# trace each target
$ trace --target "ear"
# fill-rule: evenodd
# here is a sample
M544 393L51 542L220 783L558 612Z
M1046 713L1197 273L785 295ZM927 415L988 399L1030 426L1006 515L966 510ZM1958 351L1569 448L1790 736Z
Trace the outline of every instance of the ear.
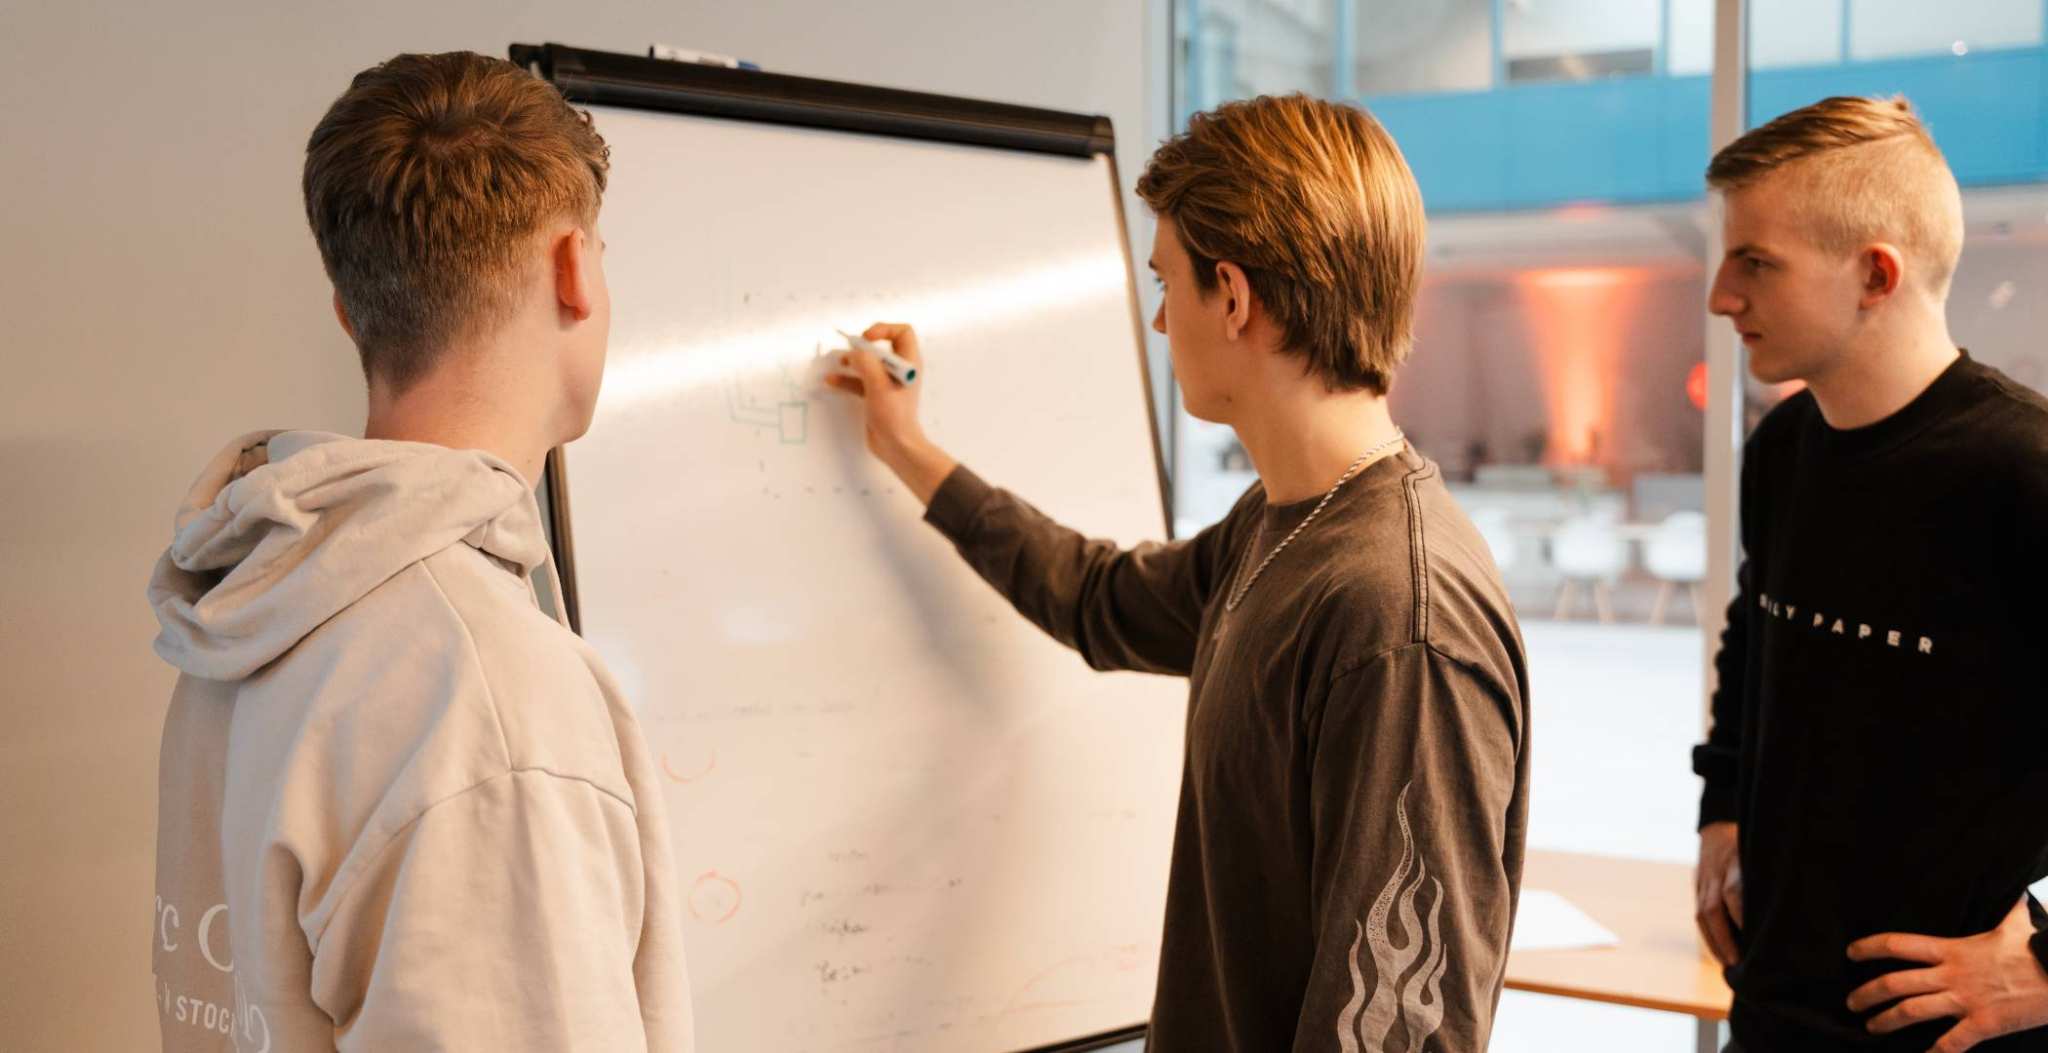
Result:
M1868 309L1876 306L1896 293L1903 281L1904 265L1903 255L1896 247L1888 243L1878 243L1865 248L1859 260L1859 266L1862 289L1859 306Z
M1251 320L1254 299L1247 275L1241 267L1231 262L1219 261L1216 268L1220 292L1226 297L1224 321L1227 339L1236 340L1248 326Z
M338 289L333 292L332 302L335 315L340 327L353 343L355 339L355 334Z
M576 321L587 320L593 312L595 303L593 283L595 276L588 268L593 261L589 259L591 248L588 235L581 226L572 225L557 235L551 245L550 252L554 290L561 311Z

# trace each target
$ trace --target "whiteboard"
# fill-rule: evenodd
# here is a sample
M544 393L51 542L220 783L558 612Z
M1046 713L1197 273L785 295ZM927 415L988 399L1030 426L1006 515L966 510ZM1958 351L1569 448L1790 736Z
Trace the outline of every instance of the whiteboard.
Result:
M580 627L620 679L665 770L701 1049L1014 1051L1140 1023L1149 1015L1181 758L1186 686L1177 678L1097 673L1013 612L922 519L922 505L864 451L857 405L818 384L820 341L879 319L917 323L926 348L924 415L930 434L968 465L1077 529L1129 545L1165 532L1113 165L1106 156L1073 157L600 106L591 110L614 155L601 222L614 315L605 383L591 433L563 449L560 466Z

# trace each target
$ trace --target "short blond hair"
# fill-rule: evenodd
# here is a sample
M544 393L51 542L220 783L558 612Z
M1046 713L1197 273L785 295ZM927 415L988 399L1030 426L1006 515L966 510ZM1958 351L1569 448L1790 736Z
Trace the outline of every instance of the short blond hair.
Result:
M1716 154L1705 173L1708 186L1724 192L1750 186L1775 172L1793 181L1798 210L1817 245L1830 252L1849 253L1874 242L1895 242L1924 267L1929 290L1944 296L1962 250L1963 226L1960 192L1950 167L1904 96L1885 99L1836 96L1784 114L1738 138Z
M401 393L433 369L452 342L500 323L512 311L523 249L544 224L564 219L593 225L608 175L609 150L586 113L573 109L555 87L506 61L467 52L400 55L356 75L309 136L302 183L307 218L325 266L348 317L366 377Z
M1363 109L1295 94L1232 102L1193 117L1187 130L1159 147L1137 184L1137 193L1156 214L1172 219L1192 261L1199 289L1213 290L1219 260L1244 269L1253 292L1281 329L1283 345L1332 391L1366 389L1384 394L1410 349L1425 231L1423 202L1409 167L1390 135Z

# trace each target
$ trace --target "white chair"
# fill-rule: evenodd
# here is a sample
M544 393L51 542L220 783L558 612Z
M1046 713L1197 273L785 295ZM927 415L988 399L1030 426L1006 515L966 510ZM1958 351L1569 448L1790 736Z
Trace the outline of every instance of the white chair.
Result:
M1559 621L1568 619L1576 589L1583 584L1590 586L1599 620L1605 624L1613 621L1611 596L1613 584L1626 569L1629 561L1628 543L1609 517L1585 515L1566 520L1552 537L1552 562L1563 578L1554 617Z
M1480 508L1471 513L1471 520L1490 550L1497 569L1504 573L1517 562L1519 537L1511 525L1509 514L1502 508Z
M1679 511L1668 516L1644 542L1644 568L1659 581L1651 616L1651 624L1661 624L1672 591L1681 584L1687 589L1697 624L1705 622L1699 585L1706 575L1706 542L1707 520L1704 514L1694 511Z

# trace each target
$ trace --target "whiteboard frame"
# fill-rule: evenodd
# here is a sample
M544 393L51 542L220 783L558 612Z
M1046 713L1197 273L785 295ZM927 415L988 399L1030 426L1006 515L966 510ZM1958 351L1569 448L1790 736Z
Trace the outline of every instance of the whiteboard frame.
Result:
M551 44L510 46L509 60L555 85L570 102L943 142L983 147L1106 159L1125 272L1126 301L1130 312L1133 360L1138 373L1157 484L1163 537L1173 538L1172 494L1147 356L1144 319L1116 156L1113 125L1110 118L903 90L587 50ZM562 608L575 632L582 633L567 467L562 446L548 453L541 483L544 523L559 571ZM1084 1053L1144 1038L1149 1028L1141 1023L1032 1048L1022 1053Z
M1143 314L1115 150L1114 128L1109 117L1034 108L967 98L596 51L553 44L510 46L510 60L555 85L570 102L923 140L1078 157L1105 157L1125 269L1126 298L1131 316L1133 357L1139 376L1158 489L1163 537L1173 538L1172 490L1147 358ZM562 608L575 632L582 633L566 462L561 446L548 453L543 474L545 523L561 579Z

